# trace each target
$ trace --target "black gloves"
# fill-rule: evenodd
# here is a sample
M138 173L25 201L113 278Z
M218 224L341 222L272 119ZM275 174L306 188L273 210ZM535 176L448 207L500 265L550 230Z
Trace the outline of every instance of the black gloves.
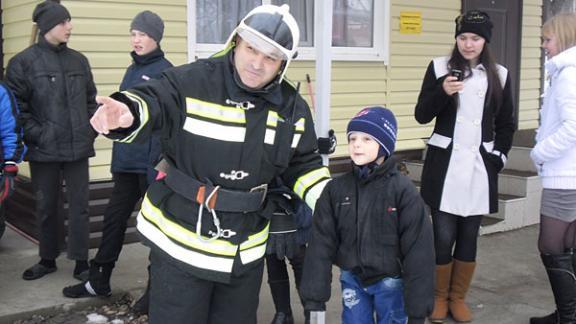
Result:
M269 235L266 250L266 254L271 255L275 254L278 260L283 260L285 257L289 259L293 257L298 245L296 239L297 231L296 224L294 221L293 214L278 211L280 212L275 212L271 218L270 225Z
M13 161L8 161L3 164L2 173L0 177L0 204L7 198L13 194L14 190L14 179L18 172L18 166Z
M337 145L337 140L333 129L330 129L328 133L328 137L320 137L317 139L318 147L318 153L323 154L330 154L334 153L335 150Z
M487 156L488 161L493 164L497 172L499 172L503 169L504 165L504 163L501 157L501 156L492 153L488 153Z
M312 221L312 210L290 189L281 183L281 179L277 178L269 187L265 205L262 213L264 217L270 219L269 236L266 251L267 255L276 255L279 261L285 258L292 259L299 247L307 243Z

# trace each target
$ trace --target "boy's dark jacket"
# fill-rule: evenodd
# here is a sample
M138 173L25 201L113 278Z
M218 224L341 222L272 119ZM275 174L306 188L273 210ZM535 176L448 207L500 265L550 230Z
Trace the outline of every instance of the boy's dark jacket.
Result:
M301 293L308 309L320 309L330 297L332 264L354 273L367 286L385 277L402 277L404 284L404 301L407 315L412 318L424 318L432 311L435 267L434 246L431 223L423 201L415 187L407 177L399 173L394 158L389 158L381 165L375 168L369 176L364 179L359 178L357 167L352 171L328 183L316 205L313 221L312 235L306 254L303 278L300 285Z
M161 151L160 142L157 137L152 137L143 143L137 143L127 144L118 142L114 142L112 155L111 172L148 174L149 180L153 180L154 176L150 179L151 174L155 174L153 168L158 160ZM120 92L152 79L159 79L162 72L168 68L172 67L172 64L166 59L163 51L159 48L148 54L140 56L132 52L133 64L128 67L125 74L119 89Z
M88 60L84 55L68 47L65 43L55 46L48 43L44 37L40 37L38 42L13 57L8 64L6 74L6 83L12 89L20 110L19 121L23 125L24 141L29 149L25 158L30 161L43 162L57 162L78 161L95 155L93 144L97 134L92 128L89 121L98 106L95 100L96 89Z

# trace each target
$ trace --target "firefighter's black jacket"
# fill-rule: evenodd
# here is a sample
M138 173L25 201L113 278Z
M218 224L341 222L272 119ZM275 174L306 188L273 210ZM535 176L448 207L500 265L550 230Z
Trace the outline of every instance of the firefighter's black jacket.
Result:
M110 133L109 137L129 142L148 137L153 132L158 133L161 139L165 158L180 171L193 178L229 189L245 191L269 182L278 176L312 207L330 175L317 152L317 143L312 117L307 104L292 86L285 81L267 91L251 92L239 87L234 78L232 59L233 51L221 56L166 70L160 80L152 80L130 90L111 96L128 104L137 119L130 129ZM259 211L245 213L217 212L223 229L230 229L236 234L229 238L222 238L210 243L200 242L196 234L199 205L175 193L161 180L149 187L138 221L138 229L155 248L159 248L183 265L195 275L206 279L227 282L232 272L242 271L242 266L261 259L264 253L268 230L268 221ZM202 220L202 236L208 238L215 229L210 213L204 209Z

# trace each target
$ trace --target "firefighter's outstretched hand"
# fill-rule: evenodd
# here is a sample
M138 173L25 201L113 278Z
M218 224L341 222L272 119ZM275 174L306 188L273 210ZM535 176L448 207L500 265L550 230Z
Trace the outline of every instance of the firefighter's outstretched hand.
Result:
M108 97L97 96L96 99L97 103L100 105L90 121L91 125L98 133L106 135L109 131L121 128L128 128L134 123L134 117L127 106L121 102Z

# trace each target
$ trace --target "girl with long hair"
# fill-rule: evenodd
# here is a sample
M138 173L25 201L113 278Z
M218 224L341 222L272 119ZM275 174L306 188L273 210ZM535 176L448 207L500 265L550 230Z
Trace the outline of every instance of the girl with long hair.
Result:
M470 322L473 316L465 303L465 297L471 282L476 264L477 238L483 214L496 213L498 208L497 191L498 174L504 165L511 146L515 125L510 79L507 69L495 63L488 46L492 35L492 23L489 16L484 12L472 10L456 18L455 38L456 43L450 57L435 58L428 66L415 110L415 119L424 125L435 119L434 131L428 142L421 182L421 194L431 210L435 240L436 264L435 303L430 319L434 323L442 323L450 313L456 322Z

